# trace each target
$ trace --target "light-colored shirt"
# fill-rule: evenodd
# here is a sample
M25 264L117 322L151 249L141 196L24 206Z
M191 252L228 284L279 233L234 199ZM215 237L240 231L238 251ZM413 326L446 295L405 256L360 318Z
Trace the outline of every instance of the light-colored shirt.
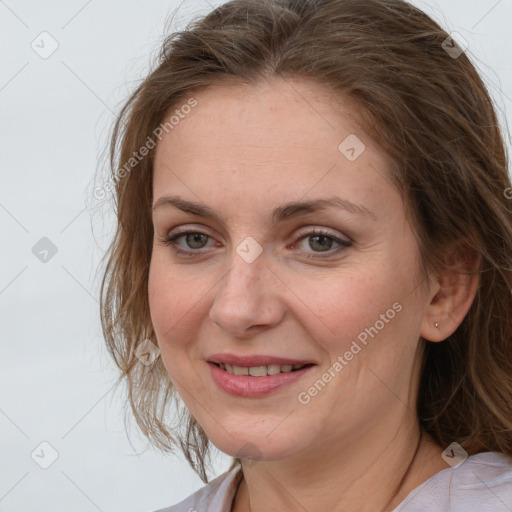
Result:
M412 491L392 512L512 512L512 461L500 453L486 452L470 456L456 468L449 467L439 472ZM224 473L178 504L154 512L230 512L239 485L243 477L241 466L237 466L231 470Z

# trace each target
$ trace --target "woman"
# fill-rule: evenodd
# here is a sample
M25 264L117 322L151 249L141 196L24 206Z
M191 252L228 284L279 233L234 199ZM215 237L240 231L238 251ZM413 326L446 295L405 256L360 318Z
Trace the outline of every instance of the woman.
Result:
M102 290L102 321L107 345L129 386L129 401L140 428L156 446L168 451L179 445L205 484L209 443L235 458L231 468L183 502L161 511L414 511L512 511L512 206L504 145L492 103L464 48L421 11L401 0L233 0L166 40L159 64L134 93L122 111L113 133L111 160L119 227L108 254ZM177 410L186 432L170 425Z

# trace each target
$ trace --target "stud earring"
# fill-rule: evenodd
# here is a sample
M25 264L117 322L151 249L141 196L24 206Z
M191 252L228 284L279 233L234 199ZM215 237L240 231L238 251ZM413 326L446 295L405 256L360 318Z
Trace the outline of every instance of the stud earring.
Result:
M438 322L435 322L435 327L438 328L439 328L439 326Z

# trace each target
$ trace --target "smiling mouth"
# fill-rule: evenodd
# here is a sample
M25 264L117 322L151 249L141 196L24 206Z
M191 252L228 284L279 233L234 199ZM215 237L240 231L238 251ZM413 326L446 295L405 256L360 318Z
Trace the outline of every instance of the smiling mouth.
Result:
M215 363L214 361L215 366L231 374L240 376L263 377L277 375L281 373L291 373L313 365L313 364L282 365L276 364L263 365L257 366L247 367L232 365L225 363Z

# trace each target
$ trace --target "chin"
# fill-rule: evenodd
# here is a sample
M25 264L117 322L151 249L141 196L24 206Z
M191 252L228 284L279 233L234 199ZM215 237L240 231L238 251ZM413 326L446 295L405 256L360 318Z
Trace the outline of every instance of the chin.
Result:
M230 435L225 431L221 436L212 435L209 440L222 452L232 457L257 461L272 461L285 459L296 454L302 450L304 446L300 446L292 439L297 439L297 436L290 435L290 431L286 432L286 436L272 435L257 433L252 434L247 429L245 431Z

